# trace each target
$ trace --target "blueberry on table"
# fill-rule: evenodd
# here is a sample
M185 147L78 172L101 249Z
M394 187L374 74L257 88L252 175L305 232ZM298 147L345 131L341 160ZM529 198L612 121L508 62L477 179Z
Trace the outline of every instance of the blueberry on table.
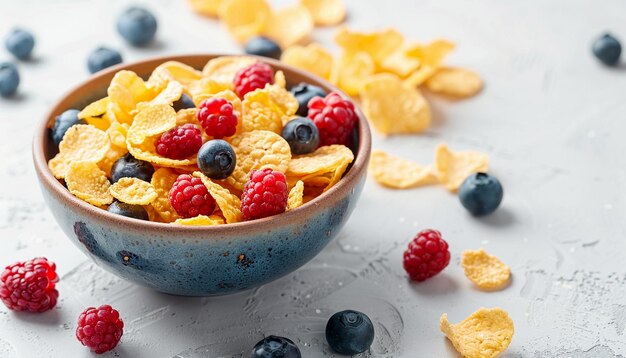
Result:
M300 351L293 341L287 338L272 335L265 338L256 344L252 351L250 358L301 358L302 356Z
M196 107L191 97L187 94L183 93L181 97L176 101L172 104L174 110L178 112L179 110L183 109L194 108Z
M459 198L463 206L474 216L482 216L487 215L495 211L501 203L503 196L503 190L501 185L497 178L489 174L480 172L471 175L463 182L459 190Z
M30 56L35 44L35 40L32 34L25 30L17 28L11 31L8 35L5 40L5 46L7 50L17 58L21 60L25 60Z
M308 103L314 96L324 97L328 94L320 87L305 83L301 83L289 89L290 91L298 101L299 107L296 113L298 116L305 117L308 115Z
M617 64L619 60L621 54L622 48L620 42L614 37L610 34L607 33L602 36L596 39L593 44L592 49L595 56L603 63L610 66Z
M231 145L226 141L219 139L214 139L208 141L202 145L198 152L197 163L200 170L208 177L212 179L224 179L231 175L234 170L236 163L236 155Z
M79 124L88 124L83 120L78 118L79 110L75 109L70 109L65 111L61 114L56 117L52 128L50 132L51 138L55 145L57 146L59 145L68 129L73 126Z
M260 36L251 38L245 45L244 50L246 54L268 57L268 58L279 59L282 53L280 46L275 42L268 38Z
M18 88L20 81L20 77L18 71L16 67L13 63L7 62L2 62L0 65L0 96L5 97L9 97L15 94Z
M367 315L361 312L352 310L345 310L334 314L327 322L325 334L328 343L333 350L338 353L348 355L354 355L364 352L369 349L374 339L374 327L371 321Z
M114 201L106 210L115 214L137 219L149 221L149 217L147 211L140 205L135 205L124 203L118 201Z
M313 152L317 147L319 143L319 132L314 122L308 118L298 117L287 122L282 131L281 136L289 143L292 154L305 154Z
M129 43L134 46L143 46L148 44L154 39L157 29L157 21L155 17L151 12L144 8L138 7L130 7L120 15L117 21L117 29L120 35Z
M134 158L129 152L128 154L116 160L113 165L111 170L112 182L114 183L125 177L134 177L147 182L150 182L154 172L154 168L151 163Z
M94 73L109 67L122 63L122 59L121 55L118 51L105 47L100 47L95 50L88 55L87 63L88 69L90 73Z

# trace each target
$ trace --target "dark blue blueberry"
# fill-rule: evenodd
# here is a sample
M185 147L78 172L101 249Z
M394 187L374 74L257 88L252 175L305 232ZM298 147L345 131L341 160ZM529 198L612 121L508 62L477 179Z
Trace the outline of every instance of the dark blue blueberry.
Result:
M327 93L321 88L317 86L312 85L305 83L300 83L289 90L295 97L298 101L299 107L296 113L298 116L305 117L308 115L308 103L312 98L316 96L325 97Z
M198 151L197 163L200 170L208 177L212 179L224 179L233 173L236 163L236 156L234 150L228 142L220 139L214 139L206 142Z
M609 66L617 64L619 60L621 54L622 48L620 42L614 37L610 34L606 33L594 41L592 48L593 53L600 61Z
M147 211L140 205L134 205L115 201L108 207L107 211L115 214L137 219L149 221L149 217Z
M147 182L150 182L154 172L154 168L151 163L134 158L129 152L128 154L116 160L113 165L111 170L112 182L114 183L125 177L134 177Z
M77 124L88 124L83 120L78 118L79 110L74 109L70 109L65 111L61 114L56 117L52 128L50 132L51 138L55 145L58 146L69 128Z
M486 173L475 173L466 178L459 190L459 198L462 204L469 212L475 216L482 216L487 215L495 211L500 204L503 198L503 190L501 185L497 178Z
M131 7L120 15L117 21L117 29L121 36L129 43L134 46L142 46L146 45L152 41L157 31L157 21L153 14L144 8L138 7Z
M244 50L246 54L261 56L267 57L275 59L279 59L282 53L280 46L275 42L270 39L265 37L260 36L258 37L254 37L247 41L245 45Z
M174 110L178 112L180 109L194 108L196 107L191 97L187 94L183 93L181 97L176 101L172 104Z
M8 51L20 60L24 60L30 57L30 56L35 44L35 39L31 33L22 29L17 28L12 31L8 35L5 40L5 46Z
M121 55L118 51L108 48L104 47L100 47L90 53L88 57L87 62L88 69L90 73L94 73L109 67L122 63L122 59Z
M369 349L374 339L374 327L368 316L361 312L350 310L346 310L334 314L329 320L326 326L326 338L329 345L335 352L346 355L354 355L364 352Z
M265 338L256 344L251 353L250 358L301 358L302 356L300 351L293 341L287 338L272 335Z
M284 127L281 134L284 139L289 143L292 154L305 154L313 152L317 147L319 143L319 132L313 121L307 118L298 117L289 121Z
M129 251L123 250L117 252L116 255L117 259L124 265L132 268L141 270L146 268L146 263L141 256Z
M8 62L0 63L0 96L5 97L9 97L15 94L18 88L20 81L20 77L18 71L16 67L13 63Z

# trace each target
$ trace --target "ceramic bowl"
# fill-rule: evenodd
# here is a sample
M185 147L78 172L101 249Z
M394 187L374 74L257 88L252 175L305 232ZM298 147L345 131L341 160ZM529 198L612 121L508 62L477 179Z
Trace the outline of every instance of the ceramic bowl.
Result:
M264 219L212 227L191 227L143 221L112 214L75 198L49 171L47 162L55 153L47 131L56 116L69 108L82 108L87 104L106 95L106 88L117 71L126 69L137 73L145 78L161 63L172 60L179 61L199 69L209 60L220 55L191 55L156 58L132 64L120 65L98 73L61 98L43 120L34 137L33 159L44 198L59 225L72 242L100 266L120 277L165 293L189 296L203 296L227 294L255 287L274 280L299 268L319 253L343 227L354 208L364 185L371 146L370 130L363 115L357 108L359 119L353 136L355 160L342 180L328 191L297 209ZM327 82L307 73L273 60L261 59L277 70L283 70L289 85L305 82L319 86L328 91L340 91Z

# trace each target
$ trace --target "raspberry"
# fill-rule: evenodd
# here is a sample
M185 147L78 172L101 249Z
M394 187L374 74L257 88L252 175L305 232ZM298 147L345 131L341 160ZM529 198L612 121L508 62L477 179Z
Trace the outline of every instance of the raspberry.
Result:
M231 136L235 134L238 121L237 115L233 113L233 104L222 98L210 98L203 101L198 107L197 118L201 124L205 132L209 135L217 139Z
M283 173L268 168L260 170L254 170L251 172L250 179L245 185L242 197L242 210L244 218L247 220L257 219L270 216L284 212L286 208L288 196L286 178Z
M201 215L211 215L215 207L215 200L209 193L207 189L200 179L187 174L182 174L177 178L170 191L169 196L171 205L180 216L185 218L189 218Z
M356 123L357 117L354 106L350 101L344 99L338 94L333 92L329 94L324 98L316 96L311 99L308 103L308 116L315 124L319 131L320 139L319 146L338 144L349 145L350 135Z
M267 83L272 84L274 75L271 67L265 63L257 62L238 71L235 76L233 83L237 94L241 99L249 92L256 90L254 89L264 88Z
M443 240L439 231L428 229L418 233L414 239L410 242L408 247L403 256L403 265L409 276L412 280L419 281L423 281L439 273L449 264L450 258L450 254L447 242Z
M18 262L6 267L0 278L0 298L9 309L19 311L42 312L49 310L55 306L59 295L55 285L59 279L55 271L56 265L42 257L22 262Z
M118 343L123 333L124 322L119 317L119 312L108 305L103 305L98 308L90 307L83 311L79 317L76 332L77 339L85 346L95 353L100 354L108 351L114 348Z
M156 152L162 156L173 159L184 159L197 153L202 144L202 133L194 124L189 123L172 129L165 133L156 141Z

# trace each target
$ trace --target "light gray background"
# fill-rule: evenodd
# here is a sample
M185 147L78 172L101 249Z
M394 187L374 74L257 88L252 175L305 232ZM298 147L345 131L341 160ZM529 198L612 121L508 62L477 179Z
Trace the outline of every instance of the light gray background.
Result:
M108 303L120 310L127 326L120 346L104 357L238 357L266 334L288 335L298 343L305 357L332 356L322 336L326 320L333 312L350 307L367 312L376 322L377 337L371 357L455 357L455 353L438 329L438 318L444 311L456 322L482 306L506 308L515 322L516 334L505 357L622 357L626 355L625 182L626 65L612 70L599 65L589 53L590 41L607 28L626 40L626 3L619 0L490 1L486 0L348 1L351 28L374 29L392 25L417 42L445 36L459 44L449 63L475 69L485 78L486 90L474 99L455 103L432 97L434 124L424 135L388 138L374 137L374 147L427 164L437 143L445 141L454 149L473 149L490 153L493 172L502 180L506 195L501 209L493 216L479 221L466 214L455 196L438 187L401 191L385 190L369 180L357 208L343 231L318 257L297 272L256 290L219 298L183 298L164 295L129 284L97 268L63 236L42 200L30 159L31 135L47 109L67 90L88 77L84 60L89 51L102 43L120 49L127 62L167 53L235 52L240 49L217 22L193 14L183 1L163 0L147 3L159 18L158 42L152 48L137 50L124 45L113 29L116 14L133 1L5 0L0 3L0 35L16 24L33 30L38 40L33 61L18 64L23 80L18 99L0 101L0 266L43 254L58 264L60 300L56 309L42 315L14 314L0 304L0 357L86 357L92 355L74 339L75 321L84 307ZM401 265L402 252L416 231L427 227L440 229L452 248L452 262L445 272L423 284L409 284ZM458 266L461 251L483 247L513 267L513 284L502 292L484 293L473 288ZM334 29L315 29L314 39L331 46Z

